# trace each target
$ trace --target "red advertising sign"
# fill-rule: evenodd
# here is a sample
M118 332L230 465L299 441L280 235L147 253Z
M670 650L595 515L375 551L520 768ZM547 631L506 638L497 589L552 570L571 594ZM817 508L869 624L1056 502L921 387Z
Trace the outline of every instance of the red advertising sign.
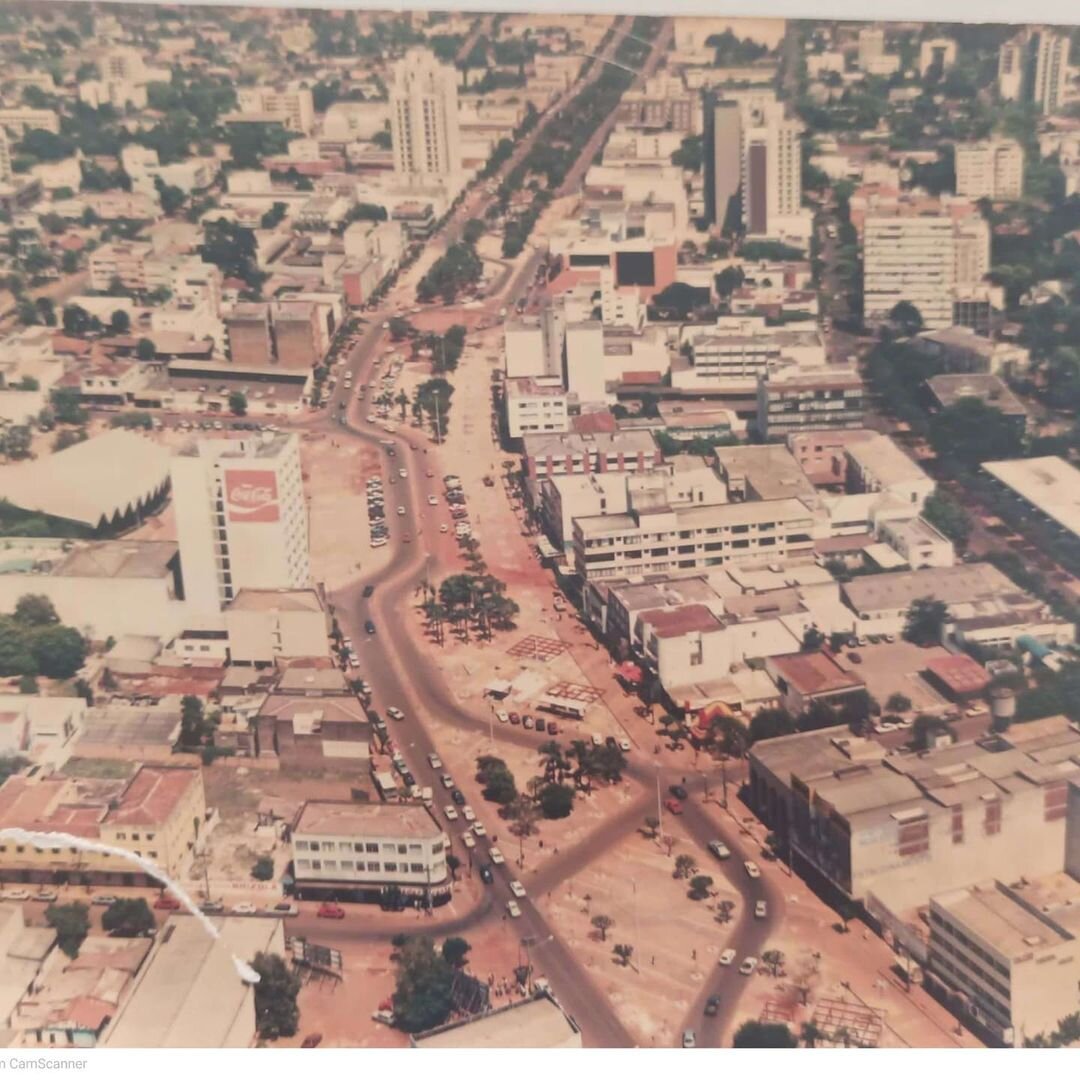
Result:
M229 520L235 523L269 523L278 521L281 516L275 472L268 470L231 470L226 473L226 501Z

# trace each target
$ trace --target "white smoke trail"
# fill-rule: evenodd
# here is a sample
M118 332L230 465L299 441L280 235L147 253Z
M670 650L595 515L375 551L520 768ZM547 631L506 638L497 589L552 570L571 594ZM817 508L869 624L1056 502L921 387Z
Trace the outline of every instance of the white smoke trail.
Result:
M153 862L128 850L62 832L36 832L14 827L0 828L0 839L20 844L28 844L42 849L63 846L120 858L135 864L147 874L162 883L200 923L211 938L221 940L220 932L199 908L183 888L171 879ZM247 962L231 953L234 965L241 979L245 982L256 985L260 980L260 976Z

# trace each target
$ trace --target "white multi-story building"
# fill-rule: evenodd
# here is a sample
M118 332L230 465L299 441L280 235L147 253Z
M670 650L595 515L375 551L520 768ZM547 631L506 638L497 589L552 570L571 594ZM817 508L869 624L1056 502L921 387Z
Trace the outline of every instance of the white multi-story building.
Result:
M1022 35L1003 43L999 50L997 83L999 96L1004 100L1018 100L1022 95L1024 86L1025 48L1024 39Z
M390 97L390 118L395 170L398 176L409 181L446 181L460 173L461 159L457 88L458 76L453 67L439 63L433 54L423 49L410 49L404 58L394 65Z
M563 433L570 430L570 415L569 408L572 396L562 386L559 380L542 381L527 377L507 380L505 384L505 407L509 438L516 439L531 433Z
M957 218L944 213L898 216L871 215L866 218L864 229L864 312L869 321L886 319L897 303L907 300L917 308L927 329L938 329L953 325L957 290L977 284L990 268L990 229L983 218L972 215Z
M994 200L1018 199L1023 193L1024 154L1021 145L1013 139L998 139L975 143L957 145L955 149L956 194L974 199L987 198Z
M88 258L89 284L91 289L98 291L108 291L115 278L126 289L142 292L170 286L172 269L169 261L158 257L149 243L131 241L106 245L91 252Z
M0 183L6 184L12 180L13 174L10 150L10 145L5 131L0 126Z
M801 122L785 117L782 103L767 107L759 124L747 124L744 119L742 167L743 222L749 235L772 236L784 230L784 221L799 216L802 199Z
M859 30L858 37L858 66L864 70L875 60L885 54L885 31L883 27L877 26L868 26Z
M260 114L279 121L287 128L309 135L314 127L315 115L311 90L305 87L285 88L263 87L238 88L237 95L239 114Z
M317 801L309 801L302 807L292 829L292 847L298 895L316 894L321 890L373 895L396 886L405 896L447 898L450 891L446 856L451 844L438 823L422 805Z
M781 562L790 558L812 559L815 535L815 514L804 502L794 497L768 500L673 508L665 499L646 500L626 514L579 518L574 521L574 568L584 580L611 578L639 578L646 575L691 572L732 564Z
M1034 79L1031 92L1032 98L1044 114L1056 114L1065 102L1069 73L1070 37L1043 28L1038 32L1035 47L1035 58Z
M28 130L39 129L58 134L60 129L59 124L59 116L55 110L47 109L38 109L20 106L6 108L0 108L0 128L7 128L19 135L24 135Z
M304 589L311 585L308 539L308 518L304 496L298 438L293 434L237 440L202 440L172 460L172 486L186 602L195 611L218 611L242 589Z
M505 375L509 379L532 377L563 377L563 356L566 334L566 315L563 305L550 304L537 316L528 316L506 322L504 328Z

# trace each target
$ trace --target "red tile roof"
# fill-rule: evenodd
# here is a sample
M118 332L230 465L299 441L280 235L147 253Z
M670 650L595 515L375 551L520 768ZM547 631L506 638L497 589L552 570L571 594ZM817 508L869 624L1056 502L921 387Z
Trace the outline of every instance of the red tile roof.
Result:
M932 674L954 694L962 695L979 693L989 685L991 678L984 668L973 659L965 654L959 654L933 659L927 663L927 671Z
M832 654L825 650L812 652L788 654L770 658L766 663L796 691L803 696L825 695L864 686L864 681L858 676L840 666Z
M690 632L707 632L720 629L722 624L709 608L701 604L693 604L669 609L653 609L642 612L639 618L652 626L655 634L659 638L677 637Z

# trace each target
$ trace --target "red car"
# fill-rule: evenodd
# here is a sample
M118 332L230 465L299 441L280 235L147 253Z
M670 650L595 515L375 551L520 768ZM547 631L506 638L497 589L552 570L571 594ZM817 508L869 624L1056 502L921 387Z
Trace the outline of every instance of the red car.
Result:
M317 1033L306 1036L301 1044L301 1048L315 1048L322 1042L322 1035Z
M340 905L330 902L323 902L316 913L319 918L339 919L345 919L345 911Z
M167 894L162 894L154 902L153 907L158 910L163 910L172 911L180 909L181 905L177 899Z
M683 805L680 800L673 798L668 798L664 803L664 807L672 814L679 817L683 812Z

